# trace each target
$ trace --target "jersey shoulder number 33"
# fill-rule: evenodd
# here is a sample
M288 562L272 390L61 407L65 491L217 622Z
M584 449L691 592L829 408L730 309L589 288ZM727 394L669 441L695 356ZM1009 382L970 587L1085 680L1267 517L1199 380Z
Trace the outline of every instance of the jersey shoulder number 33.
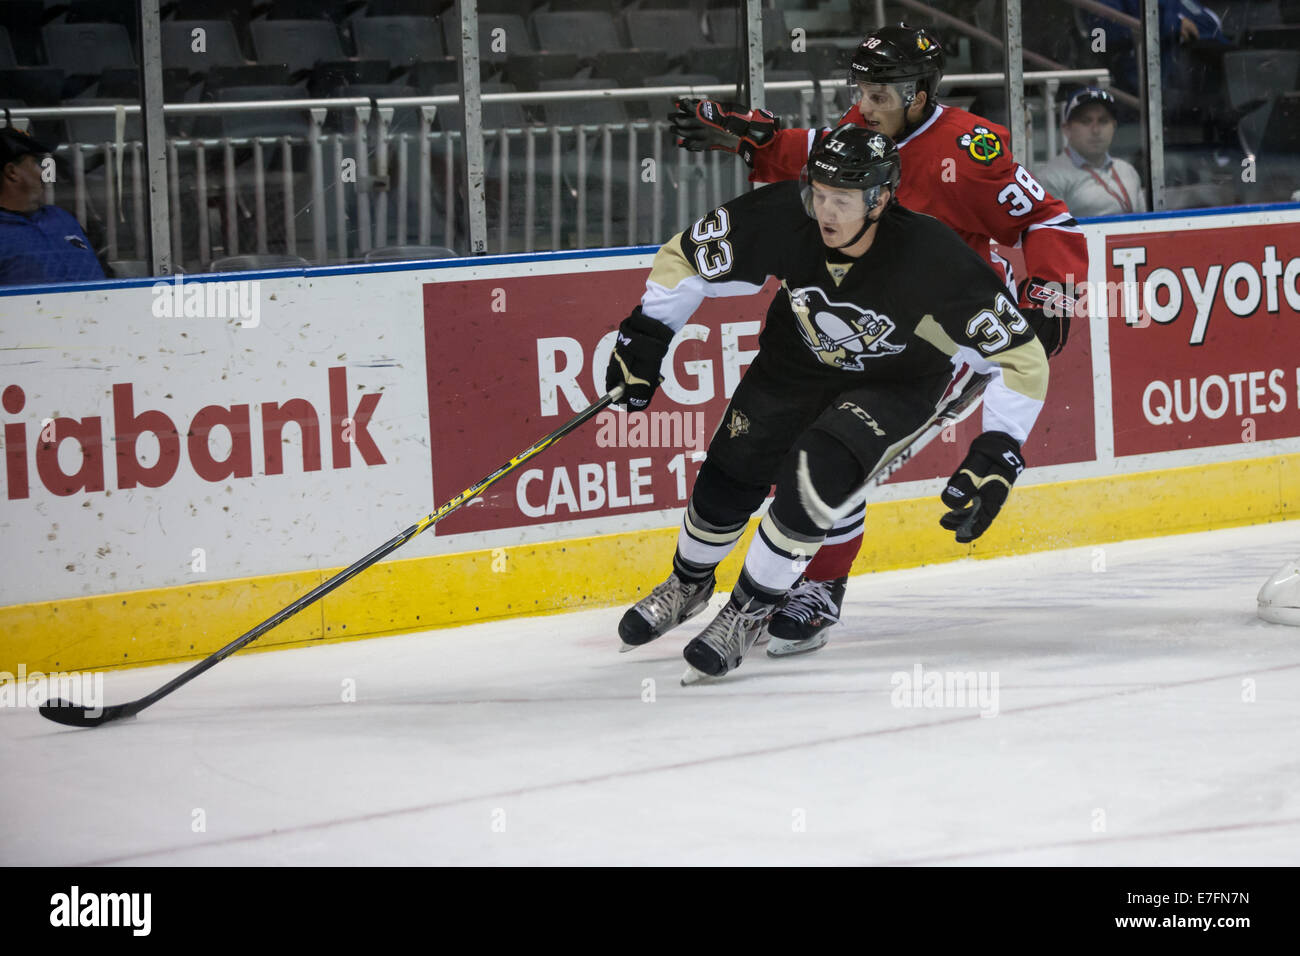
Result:
M1030 331L1029 323L1006 295L998 292L992 309L983 309L968 320L965 331L969 341L974 342L985 355L992 355L1001 351L1012 343L1014 337L1019 337Z
M719 207L707 216L697 221L690 230L690 238L696 245L694 263L699 274L706 279L714 279L724 275L732 269L734 260L732 245L726 238L731 230L730 218L726 208Z

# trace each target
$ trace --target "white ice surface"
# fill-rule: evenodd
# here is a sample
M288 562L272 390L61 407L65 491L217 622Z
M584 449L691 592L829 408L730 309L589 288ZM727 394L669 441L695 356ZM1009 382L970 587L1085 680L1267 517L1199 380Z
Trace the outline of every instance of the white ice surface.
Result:
M23 707L0 709L0 862L11 864L896 864L1295 864L1300 862L1300 630L1256 619L1256 592L1282 562L1300 553L1300 521L858 577L851 580L845 620L822 652L777 662L758 653L721 684L680 688L681 648L713 611L635 653L618 654L615 630L621 607L229 659L134 719L91 730L62 729ZM998 678L998 715L982 718L977 707L899 708L891 705L893 673L981 670ZM136 699L183 669L177 665L109 673L105 682L108 703ZM355 680L357 702L342 702L344 680ZM199 809L207 829L192 829Z

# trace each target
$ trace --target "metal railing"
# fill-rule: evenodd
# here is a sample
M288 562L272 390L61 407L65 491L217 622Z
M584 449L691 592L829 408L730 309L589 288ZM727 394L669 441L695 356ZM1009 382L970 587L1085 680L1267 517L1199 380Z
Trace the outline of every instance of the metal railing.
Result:
M189 272L206 268L214 258L249 252L294 254L319 264L355 261L381 246L440 243L463 251L465 204L458 191L465 147L460 131L433 129L438 112L459 105L458 96L348 98L165 104L167 119L197 119L272 111L302 111L307 118L306 135L238 136L169 135L165 142L171 254ZM731 155L690 153L673 147L666 118L611 123L511 125L484 131L485 145L496 151L489 164L490 252L659 243L707 210L746 189L747 168ZM142 143L124 138L125 120L141 114L138 104L11 109L14 117L28 122L86 117L115 117L115 141L65 144L56 151L71 161L74 212L84 225L98 200L109 259L120 259L126 233L138 259L144 259L149 225L144 201L146 173ZM721 85L483 94L483 103L531 106L580 101L669 101L674 95L734 96L734 86ZM786 119L798 127L834 123L843 110L844 79L768 82L767 93L797 93L799 108ZM1105 69L1027 72L1025 86L1041 86L1048 157L1056 152L1055 101L1061 83L1108 83ZM1002 73L948 75L944 87L997 87L1003 83ZM397 110L414 110L416 129L393 129ZM331 114L355 125L351 133L326 123ZM102 183L87 169L102 157ZM47 202L55 201L55 184L46 184ZM280 214L271 213L271 199L280 199Z

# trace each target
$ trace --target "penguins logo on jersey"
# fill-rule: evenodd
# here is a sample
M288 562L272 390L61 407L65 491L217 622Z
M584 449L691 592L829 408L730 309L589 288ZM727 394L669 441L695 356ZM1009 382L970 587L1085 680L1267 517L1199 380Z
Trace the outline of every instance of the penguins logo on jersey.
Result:
M727 425L728 430L731 438L735 438L748 433L750 424L749 420L745 414L737 409L732 409L730 421Z
M1003 154L1003 145L999 137L986 127L976 125L970 133L965 133L957 139L958 145L965 149L972 159L985 165L990 165Z
M811 286L797 289L787 289L799 332L805 343L821 362L832 367L852 371L865 371L864 360L897 354L907 346L892 344L886 337L897 328L895 322L887 316L847 303L831 302L820 288Z

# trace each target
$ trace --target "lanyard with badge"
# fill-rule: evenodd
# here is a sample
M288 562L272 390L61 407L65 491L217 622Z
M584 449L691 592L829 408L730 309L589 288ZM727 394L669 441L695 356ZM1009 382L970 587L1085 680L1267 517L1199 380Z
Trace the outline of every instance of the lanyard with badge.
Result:
M1113 164L1112 164L1110 172L1115 184L1119 189L1122 196L1115 193L1106 182L1092 167L1087 165L1083 167L1093 178L1120 206L1121 212L1126 213L1132 212L1132 202Z

